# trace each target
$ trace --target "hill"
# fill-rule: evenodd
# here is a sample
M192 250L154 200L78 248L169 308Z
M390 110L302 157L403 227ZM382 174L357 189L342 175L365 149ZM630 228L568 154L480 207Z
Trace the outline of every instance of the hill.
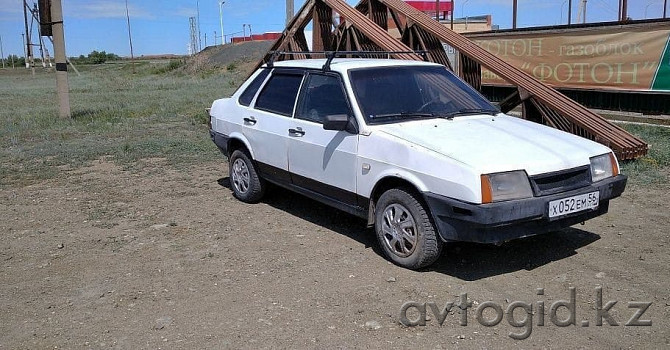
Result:
M262 58L265 53L269 50L274 41L249 41L235 44L228 44L221 46L211 46L206 48L194 57L195 65L204 68L223 68L227 67L231 64L255 63Z

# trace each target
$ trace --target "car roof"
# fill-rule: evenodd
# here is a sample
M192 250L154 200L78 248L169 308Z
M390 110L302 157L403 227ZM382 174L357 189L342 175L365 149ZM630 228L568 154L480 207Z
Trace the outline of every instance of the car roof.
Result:
M429 62L410 60L386 59L352 58L334 58L330 66L331 71L345 72L352 69L383 67L408 66L441 66L438 64ZM291 60L274 62L274 67L291 68L322 69L327 60L325 59L305 59L301 60Z

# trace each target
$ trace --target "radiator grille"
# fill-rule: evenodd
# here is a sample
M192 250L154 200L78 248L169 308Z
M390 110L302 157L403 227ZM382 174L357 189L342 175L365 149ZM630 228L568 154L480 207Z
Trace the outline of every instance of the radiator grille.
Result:
M581 167L553 173L542 174L531 177L531 183L536 196L547 195L568 191L589 185L591 182L590 166Z

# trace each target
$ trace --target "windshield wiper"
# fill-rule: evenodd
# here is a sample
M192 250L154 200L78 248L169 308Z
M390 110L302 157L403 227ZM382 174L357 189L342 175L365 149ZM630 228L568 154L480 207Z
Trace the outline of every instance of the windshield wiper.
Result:
M448 118L452 118L455 116L460 115L481 114L486 114L496 116L499 112L496 110L480 108L471 108L469 109L462 109L448 113L447 112L444 116Z
M391 118L406 118L410 119L421 118L436 118L439 116L432 113L421 113L401 112L403 113L399 113L379 114L374 116L374 119Z

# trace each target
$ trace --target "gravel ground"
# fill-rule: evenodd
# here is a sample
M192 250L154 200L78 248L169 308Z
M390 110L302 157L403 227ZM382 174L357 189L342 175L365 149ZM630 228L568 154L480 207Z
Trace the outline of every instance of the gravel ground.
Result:
M79 169L62 168L58 177L28 186L0 189L0 230L3 234L0 263L0 349L78 348L426 348L637 348L658 349L670 347L670 299L668 186L632 186L610 206L610 214L563 231L507 243L499 247L473 244L449 244L439 262L427 270L411 271L390 264L381 255L371 230L360 220L284 190L274 188L260 204L246 205L232 198L224 160L175 171L164 159L146 159L141 170L126 170L105 158ZM439 313L447 302L458 303L463 293L471 304L465 315L452 308L441 326L428 303L426 326L406 327L400 323L400 309L405 302L434 303ZM522 324L526 315L522 308L490 328L479 324L476 310L487 300L505 310L514 300L533 304L532 327ZM566 307L557 309L558 320L551 321L551 305L560 300L570 301L570 287L575 287L575 325L555 326L571 316ZM618 301L608 312L618 325L597 326L597 287L602 287L602 302ZM651 320L651 326L625 326L636 310L630 302L652 302L640 320ZM495 305L484 310L483 321L496 321ZM514 340L510 334L531 333L526 340ZM418 319L419 310L410 307L408 317ZM538 311L539 302L544 302L545 317ZM466 314L467 326L458 323Z

